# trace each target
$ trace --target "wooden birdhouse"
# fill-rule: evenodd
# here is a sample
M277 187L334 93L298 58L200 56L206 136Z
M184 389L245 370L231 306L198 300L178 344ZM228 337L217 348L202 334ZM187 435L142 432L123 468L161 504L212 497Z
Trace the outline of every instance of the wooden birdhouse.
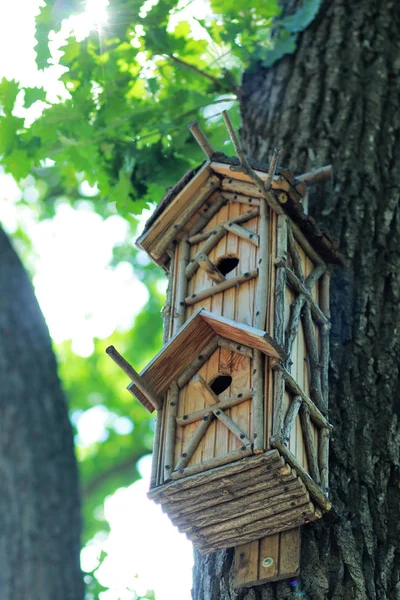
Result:
M168 274L169 284L164 312L165 345L139 375L111 347L109 351L133 380L127 389L150 411L157 410L150 498L160 504L173 522L202 553L236 547L235 583L238 587L296 575L299 567L299 527L317 519L331 507L328 497L328 446L331 427L328 418L329 284L328 263L342 263L336 244L303 210L302 202L307 184L324 177L328 169L297 178L288 170L276 170L276 156L268 170L245 160L229 122L225 117L240 160L215 153L197 126L191 128L209 158L201 167L186 174L159 204L137 243Z

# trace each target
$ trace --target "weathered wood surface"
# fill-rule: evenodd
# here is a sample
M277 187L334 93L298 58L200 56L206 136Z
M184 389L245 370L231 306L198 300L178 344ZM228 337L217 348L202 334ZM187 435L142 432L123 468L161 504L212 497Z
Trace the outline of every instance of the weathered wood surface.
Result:
M249 587L267 582L298 576L300 565L300 543L301 539L300 528L290 530L275 534L247 544L241 545L235 548L234 588Z

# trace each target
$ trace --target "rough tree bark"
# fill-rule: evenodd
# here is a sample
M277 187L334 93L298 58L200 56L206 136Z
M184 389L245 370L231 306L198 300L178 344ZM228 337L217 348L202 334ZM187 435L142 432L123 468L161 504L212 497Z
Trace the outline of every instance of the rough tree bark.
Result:
M282 163L299 173L333 162L334 183L312 191L310 212L338 238L347 260L346 268L334 270L331 294L332 318L330 385L330 419L335 428L330 451L330 484L332 501L337 514L303 529L301 576L297 587L285 582L235 592L232 588L232 550L196 559L193 597L197 600L266 600L302 597L313 599L400 599L400 430L399 426L400 312L398 305L400 294L400 12L397 4L387 0L325 1L315 21L302 35L296 52L267 71L255 65L245 73L242 88L243 139L248 155L268 162L274 144L282 149Z
M17 256L0 228L0 483L0 596L2 600L81 600L83 596L83 582L79 565L80 543L80 507L77 470L73 447L73 438L64 397L57 374L57 369L46 324L36 301L32 287Z

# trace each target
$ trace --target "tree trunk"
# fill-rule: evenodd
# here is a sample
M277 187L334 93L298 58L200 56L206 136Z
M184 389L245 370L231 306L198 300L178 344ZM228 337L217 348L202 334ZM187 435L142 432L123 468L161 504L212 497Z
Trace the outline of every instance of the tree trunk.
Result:
M0 410L0 600L79 600L83 598L83 585L79 563L80 545L80 509L77 470L73 447L73 438L64 397L57 374L57 368L46 325L23 267L2 230L0 230Z
M400 13L397 4L387 0L364 0L356 2L332 0L324 3L315 21L302 35L295 54L285 58L269 70L254 66L245 73L242 89L243 141L248 155L268 163L274 144L282 149L281 165L300 173L332 162L335 182L312 189L310 212L339 239L347 262L343 269L334 268L331 295L332 321L330 373L330 420L334 426L330 457L330 490L336 514L326 516L321 522L302 528L301 575L297 584L284 582L235 591L232 587L232 550L196 559L193 597L197 600L236 599L245 600L297 598L301 596L312 599L400 599L400 430L399 426L400 398L399 372L400 366L400 216L399 208L400 160Z

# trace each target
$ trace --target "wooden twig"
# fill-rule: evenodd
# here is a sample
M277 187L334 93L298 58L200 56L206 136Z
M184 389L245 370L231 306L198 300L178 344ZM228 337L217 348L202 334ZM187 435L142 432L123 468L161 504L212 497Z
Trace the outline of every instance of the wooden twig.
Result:
M317 485L321 485L320 475L318 465L317 453L315 448L314 439L310 418L310 414L309 409L306 404L303 403L300 408L300 419L302 427L303 438L308 461L308 465L311 476Z
M271 437L270 440L271 446L279 451L285 459L296 471L298 475L302 480L314 501L324 510L329 511L332 507L331 503L329 502L324 494L318 486L290 451L286 447L283 440L278 437Z
M273 435L281 437L283 433L284 413L284 395L285 387L284 372L279 369L274 371L273 376L273 412L272 433Z
M271 498L266 502L255 503L255 507L252 508L248 498L244 497L232 503L232 508L230 502L224 511L223 520L221 518L220 510L214 508L213 517L208 515L208 519L199 519L195 525L187 523L187 519L184 519L186 526L180 527L182 520L178 520L174 523L183 531L189 533L193 532L193 540L202 535L208 541L209 534L214 535L221 534L221 538L226 536L230 537L235 529L239 531L247 527L247 531L253 531L253 528L259 526L255 522L281 513L298 506L303 506L309 502L309 494L302 489L292 490L289 491L279 490L275 496Z
M189 242L191 245L190 238L200 232L228 201L222 194L218 194L215 200L212 201L207 209L202 216L198 218L191 228L188 233L189 238Z
M210 233L207 240L202 246L194 257L188 263L185 272L186 277L190 280L196 272L199 267L198 259L202 256L208 254L218 243L226 234L226 230L222 226L218 226L217 228Z
M321 378L321 382L322 398L323 402L321 405L321 409L325 412L327 412L329 403L329 388L328 381L329 359L329 329L323 325L320 330L320 356Z
M317 344L315 337L313 321L312 320L310 307L306 305L303 310L302 319L304 333L310 366L310 395L314 400L316 405L320 410L324 410L324 401L321 386L321 369Z
M197 142L207 157L211 159L215 152L211 144L204 133L201 129L197 122L198 121L192 121L188 126L189 131L190 131Z
M295 498L304 493L299 487L298 481L293 478L293 480L286 481L284 486L280 483L272 480L265 482L261 480L255 485L250 485L240 489L230 494L228 498L220 491L219 496L205 503L203 498L197 498L197 504L191 506L190 511L175 512L174 509L167 511L175 520L178 525L183 524L186 529L180 528L183 531L189 530L194 527L203 527L209 525L216 524L221 521L221 513L217 507L223 503L223 516L224 520L235 516L248 514L258 510L267 504L272 506L288 498ZM190 525L186 524L190 518Z
M280 151L278 148L274 148L273 153L272 159L270 164L268 173L267 178L264 183L264 187L267 192L270 190L273 178L274 178L280 153Z
M308 186L317 183L321 182L326 181L332 178L333 172L332 165L326 165L326 166L319 168L309 172L303 174L297 177L298 180L307 184Z
M286 279L287 240L287 219L285 215L277 215L277 258L280 262L280 266L278 266L276 270L274 300L274 336L280 345L284 346L285 339L285 301Z
M222 114L237 155L244 170L256 186L263 192L263 196L270 206L279 214L283 213L283 210L278 202L270 191L266 189L263 181L251 167L246 158L240 144L233 127L228 115L226 111L222 111Z
M291 287L299 294L303 295L308 303L309 303L312 314L315 320L318 324L327 325L329 326L329 321L320 308L316 302L314 298L310 292L289 267L286 267L286 273L288 282Z
M240 460L242 458L252 454L252 449L250 445L249 447L243 447L239 450L231 452L226 454L203 462L189 467L177 469L172 475L173 480L184 478L200 473L206 472L210 469L222 466L234 461Z
M154 437L153 442L152 459L151 472L150 485L150 489L154 488L161 483L158 477L158 471L160 459L161 426L162 420L162 411L157 409L156 414L156 424Z
M171 502L163 502L164 507L175 516L182 516L186 514L194 519L202 514L206 509L225 503L229 499L234 499L264 491L265 494L269 489L274 490L274 494L281 486L296 486L298 482L297 476L294 469L284 463L283 457L279 457L284 467L280 469L277 468L262 472L258 470L257 474L253 471L246 471L242 474L227 479L227 488L209 490L201 495L201 499L195 494L183 499L175 497Z
M269 298L268 299L269 263L270 263L269 256L269 208L265 199L261 198L260 201L259 239L258 265L259 275L257 284L256 301L256 320L255 318L256 327L262 330L266 330L266 321L267 309Z
M229 399L220 401L218 405L221 410L225 410L232 407L237 405L253 397L253 390L249 389L237 395L233 396ZM210 408L208 407L186 415L176 418L177 425L184 426L193 423L200 420L210 412Z
M321 309L328 319L330 318L330 271L326 270L322 278L320 286L320 301Z
M222 226L229 232L233 233L238 237L245 240L250 242L257 247L259 246L259 236L255 233L231 221Z
M173 480L175 473L183 471L183 470L189 462L197 448L201 440L205 434L208 429L213 417L211 409L208 414L204 417L191 438L175 468L173 473L170 475Z
M247 346L245 346L236 342L232 342L232 341L222 337L218 337L218 346L236 353L241 354L250 358L253 358L253 349Z
M284 375L285 385L286 387L292 394L300 396L310 409L310 415L315 424L320 428L327 428L330 430L332 429L332 425L328 421L310 398L301 388L290 374L281 363L278 361L274 364L274 368L282 371Z
M246 195L239 194L227 192L223 192L223 197L228 201L232 203L236 202L236 203L249 205L252 206L260 206L261 199L259 198L253 198Z
M300 229L298 225L291 221L291 227L295 238L306 254L316 265L321 263L325 264L323 260L320 255L316 252Z
M240 534L236 533L234 537L221 539L215 538L210 538L210 543L200 543L193 541L195 547L203 554L214 552L227 547L236 546L249 543L255 539L258 539L273 535L276 533L295 528L315 520L322 516L319 510L315 508L312 502L295 508L280 515L274 515L267 519L258 521L258 530L256 534L253 532Z
M187 292L188 282L186 274L186 271L190 255L190 247L187 241L187 236L184 236L179 247L179 257L177 279L176 304L174 319L175 332L184 324L186 311L185 298Z
M115 348L113 345L106 348L106 352L112 359L124 372L144 395L151 405L157 410L161 409L162 403L160 399L153 391L137 372L122 356Z
M197 372L213 353L217 349L218 345L218 338L216 335L202 350L200 354L190 363L180 375L177 380L178 385L181 390Z
M283 438L286 444L289 442L292 428L296 419L299 409L302 403L302 397L297 395L292 398L291 402L285 417L283 431Z
M221 283L221 282L225 281L225 276L221 273L216 265L210 260L206 254L202 254L197 257L197 261L200 268L201 268L208 274L211 279L217 283Z
M195 304L204 299L231 288L257 277L258 273L258 268L253 270L229 279L225 279L225 281L216 285L212 287L193 294L185 299L186 305L190 305Z
M178 219L159 236L157 238L152 247L152 253L158 256L162 256L184 228L186 224L190 219L199 209L204 203L215 191L219 186L220 180L216 177L210 176L199 190L191 197L189 202L182 208Z
M165 452L164 475L164 481L170 480L174 465L176 430L176 417L179 399L179 389L177 384L175 381L169 390L167 403L168 409L165 437Z
M263 355L260 350L254 350L253 371L253 423L254 431L253 435L254 439L254 452L259 453L263 451L265 447L264 422L264 364L265 360Z
M201 486L201 490L206 494L211 491L221 490L221 479L232 478L243 478L246 472L250 478L255 474L264 473L278 464L277 468L282 468L282 460L277 450L271 450L263 454L251 457L250 459L225 466L212 469L200 476L190 477L178 483L171 483L151 491L148 495L150 499L155 499L162 503L171 501L175 502L177 498L183 501L193 496L193 491L196 487Z
M329 489L329 430L323 428L319 433L319 451L318 456L319 468L321 479L321 485L323 490L326 495L328 495Z
M300 319L302 307L303 307L305 302L305 297L302 295L298 295L290 307L290 311L289 322L287 330L285 345L286 359L286 365L289 369L292 363L291 356L293 345L297 335L299 328Z
M168 280L168 284L166 296L166 302L162 310L163 324L163 344L167 343L170 337L170 329L172 318L172 302L174 282L175 255L175 250L173 250L169 253L170 255L170 260L168 274L167 273Z
M223 227L227 223L243 223L256 217L259 215L259 208L253 208L239 215L221 223L216 227L218 228L202 231L202 232L191 236L188 240L190 245L196 244L204 240L209 238L219 227Z
M297 249L291 225L287 226L288 240L288 247L293 266L293 270L296 275L300 280L300 281L304 282L304 276L302 266L301 258Z

